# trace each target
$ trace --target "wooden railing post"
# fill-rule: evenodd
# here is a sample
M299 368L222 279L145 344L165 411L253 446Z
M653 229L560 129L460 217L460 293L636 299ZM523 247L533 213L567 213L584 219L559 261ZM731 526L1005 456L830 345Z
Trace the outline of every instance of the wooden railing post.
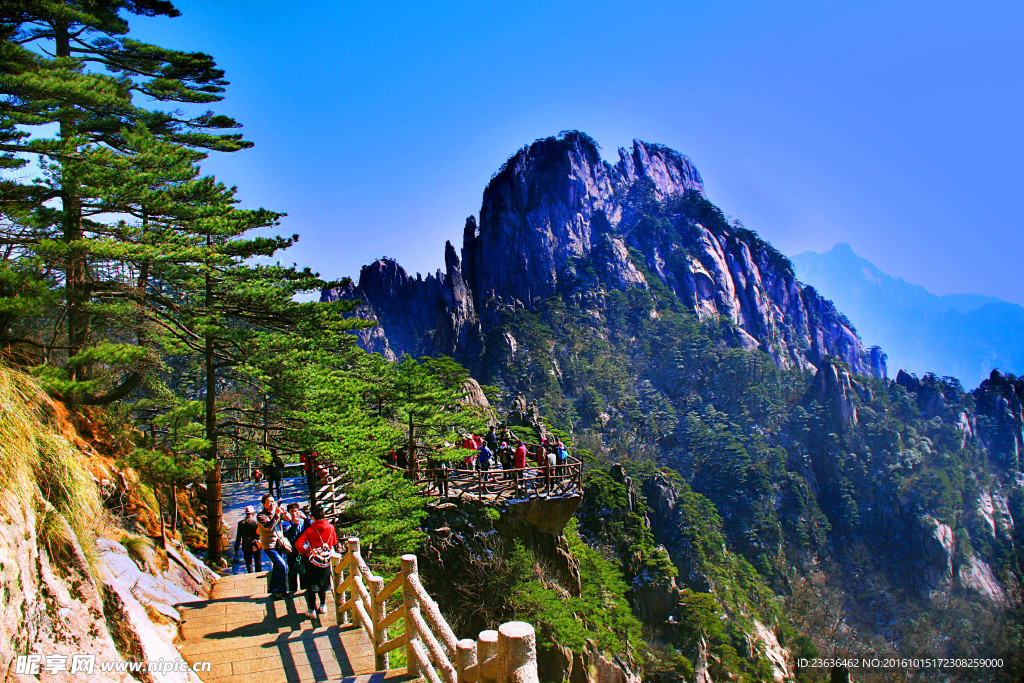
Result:
M479 674L477 654L477 646L476 642L470 639L462 639L457 644L456 666L457 672L457 678L459 683L476 683L479 679Z
M401 570L403 578L403 588L404 620L406 640L407 675L415 677L420 675L420 672L413 643L418 637L417 630L412 611L419 607L410 578L418 574L418 565L416 556L412 554L406 554L401 557Z
M422 677L429 683L538 683L536 631L532 625L521 622L504 623L499 629L480 632L478 641L458 640L433 599L419 581L417 556L410 554L402 556L400 573L387 583L381 577L374 575L362 559L359 538L346 538L347 554L333 561L335 600L340 622L350 611L352 623L362 628L372 643L377 671L387 671L390 667L388 652L405 644L407 661L407 674L412 677ZM387 598L399 588L403 589L403 606L388 613ZM386 630L400 619L404 619L405 633L389 640Z
M498 630L498 683L539 683L537 664L536 633L533 626L524 622L510 622L500 626Z
M479 633L477 646L478 668L479 674L477 680L483 683L495 683L497 680L497 673L494 659L498 652L498 631L490 630L486 630Z
M459 678L459 683L475 683L479 678L479 670L476 665L476 641L464 638L456 644L456 657L455 666L456 674Z

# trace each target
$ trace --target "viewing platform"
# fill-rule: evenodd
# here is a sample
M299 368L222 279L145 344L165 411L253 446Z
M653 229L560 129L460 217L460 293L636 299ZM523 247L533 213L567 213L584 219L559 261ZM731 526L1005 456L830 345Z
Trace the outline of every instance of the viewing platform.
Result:
M528 467L504 469L499 464L487 470L462 466L436 467L428 466L429 458L416 457L412 468L403 468L388 464L388 468L398 472L420 485L420 495L441 498L465 498L479 500L496 505L514 501L548 498L577 497L582 495L583 481L583 465L579 459L570 456L560 465L539 465L534 463L543 460L543 445L526 443L533 461ZM340 477L336 474L327 474L316 488L315 499L331 516L347 501Z

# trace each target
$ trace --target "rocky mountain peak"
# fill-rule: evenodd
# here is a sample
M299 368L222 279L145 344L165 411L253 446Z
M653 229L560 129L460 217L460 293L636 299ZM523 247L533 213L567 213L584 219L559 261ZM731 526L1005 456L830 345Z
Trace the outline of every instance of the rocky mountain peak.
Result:
M564 296L575 301L600 300L606 290L650 289L657 278L701 319L723 317L731 322L735 344L749 350L763 349L782 367L817 368L829 354L846 362L854 373L885 376L884 353L866 349L853 329L831 303L795 281L789 261L750 231L730 222L705 198L702 178L689 158L662 145L634 140L631 149L621 149L615 165L601 159L598 145L584 133L570 131L523 146L498 170L485 189L478 219L466 219L460 260L450 242L445 248L445 272L414 280L394 261L380 260L362 269L358 288L396 353L452 355L472 365L473 357L461 355L480 348L488 332L500 323L502 309L534 308L554 296Z
M571 260L589 255L602 228L619 225L623 219L623 200L636 183L646 180L659 200L692 192L703 194L703 181L690 159L663 146L634 140L632 150L619 149L619 162L614 166L601 160L596 142L584 134L575 131L533 142L516 153L491 180L484 193L478 234L474 233L471 249L463 249L468 272L473 272L477 307L493 293L528 303L554 295L562 271Z
M704 194L702 178L690 158L662 145L649 143L634 139L632 150L618 149L620 160L615 169L626 183L631 184L642 178L650 178L657 193L663 198L692 191Z

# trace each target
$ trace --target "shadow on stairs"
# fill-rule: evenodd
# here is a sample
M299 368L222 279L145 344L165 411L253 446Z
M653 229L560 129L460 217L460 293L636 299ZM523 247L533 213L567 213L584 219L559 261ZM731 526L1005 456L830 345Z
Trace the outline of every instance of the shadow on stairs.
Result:
M192 664L209 663L209 671L197 670L198 676L207 683L301 683L316 681L345 681L349 683L396 683L415 680L407 676L404 669L381 672L374 671L374 658L371 644L361 628L337 624L333 596L328 599L328 612L315 621L306 618L304 594L297 592L277 601L266 593L267 572L221 577L214 586L210 599L177 605L182 617L178 647L186 661Z

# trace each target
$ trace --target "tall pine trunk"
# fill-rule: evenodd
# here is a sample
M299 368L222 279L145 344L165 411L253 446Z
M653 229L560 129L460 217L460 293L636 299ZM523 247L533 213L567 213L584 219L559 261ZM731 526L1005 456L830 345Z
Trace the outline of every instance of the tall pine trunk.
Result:
M218 456L216 397L216 359L214 349L214 335L212 327L213 305L213 287L211 274L208 270L205 276L205 303L208 317L205 335L206 388L205 407L205 433L209 446L207 453L208 466L206 482L207 492L208 560L215 566L220 564L223 549L222 526L221 471ZM211 247L212 239L207 236L207 247Z
M87 292L85 255L80 247L69 248L64 262L65 278L65 295L67 307L67 322L68 356L69 360L84 348L88 335L88 315L84 309ZM71 245L83 239L80 202L73 159L66 158L60 161L60 170L62 214L62 237L65 244ZM68 148L69 142L77 136L75 116L72 105L66 105L59 116L59 128L65 155L71 158L76 150ZM59 23L54 26L56 56L60 58L71 57L70 36L67 24ZM69 363L69 378L73 381L84 379L86 374L82 369Z
M177 498L177 490L176 481L172 481L170 485L170 508L170 519L171 533L173 534L177 531L178 525L178 516L179 512Z
M159 483L155 477L151 477L151 484L153 489L154 497L157 502L160 521L160 541L159 546L163 549L167 549L167 537L164 511L165 507L161 497Z

